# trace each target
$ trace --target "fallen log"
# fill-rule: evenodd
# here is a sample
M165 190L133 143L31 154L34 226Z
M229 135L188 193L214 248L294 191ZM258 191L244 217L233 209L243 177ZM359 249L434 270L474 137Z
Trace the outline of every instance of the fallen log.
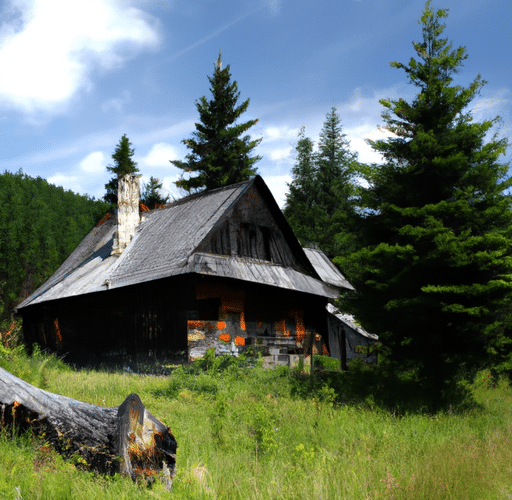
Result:
M119 472L134 479L141 477L152 481L156 476L170 489L175 470L176 453L177 443L169 427L154 417L143 405L138 395L131 393L119 407L109 408L97 406L42 390L16 377L0 367L0 428L24 431L29 429L37 435L41 435L62 455L69 457L77 453L89 466L92 470L108 474Z

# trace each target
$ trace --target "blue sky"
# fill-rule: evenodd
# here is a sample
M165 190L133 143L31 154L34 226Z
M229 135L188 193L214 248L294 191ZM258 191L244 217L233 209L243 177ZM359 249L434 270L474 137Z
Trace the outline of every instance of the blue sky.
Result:
M251 137L263 139L256 152L264 158L256 166L282 206L294 159L294 146L299 128L304 125L308 136L316 140L327 112L335 105L341 117L343 129L362 162L380 161L364 140L379 137L378 124L382 124L380 98L412 97L416 90L407 83L404 72L390 67L389 61L407 62L414 53L411 41L421 41L421 29L417 22L426 3L422 0L224 0L2 0L0 8L0 169L46 178L50 182L100 199L110 175L105 169L121 136L126 133L135 147L135 157L145 182L152 175L162 180L168 193L180 196L173 183L181 172L168 162L172 159L183 159L187 151L180 140L190 137L198 117L195 101L203 95L210 97L208 79L220 49L224 65L229 63L243 99L252 99L244 119L259 118L259 123L250 130ZM441 0L433 6L450 9L445 35L457 46L465 45L469 56L456 82L467 84L479 74L489 82L472 105L475 120L503 116L498 134L512 139L512 2L508 0Z

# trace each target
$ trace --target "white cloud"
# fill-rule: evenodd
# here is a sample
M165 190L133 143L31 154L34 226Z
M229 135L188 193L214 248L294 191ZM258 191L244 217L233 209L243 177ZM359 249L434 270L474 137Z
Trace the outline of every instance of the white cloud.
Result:
M381 114L384 108L378 101L384 98L397 99L400 95L406 99L410 97L410 89L400 85L365 93L360 87L355 89L349 100L339 105L337 109L342 121L343 131L350 142L350 146L353 151L358 153L358 160L364 163L382 163L382 156L374 151L367 142L368 139L373 140L383 139L392 135L378 126L384 124Z
M117 67L143 48L156 46L160 40L153 22L141 10L129 7L117 0L88 0L84 3L65 0L11 0L8 12L15 12L18 16L6 16L10 20L0 27L0 66L4 77L0 77L0 102L28 113L40 111L53 112L60 110L74 95L78 90L91 88L90 73L94 67L109 69Z
M107 160L105 156L102 152L99 151L88 154L80 163L80 169L84 172L94 174L101 173L106 170Z
M162 142L154 145L146 156L138 160L139 165L149 167L163 167L167 168L172 167L169 160L175 160L179 158L178 153L176 148L168 143Z
M358 160L363 163L382 163L383 160L381 155L373 150L371 146L367 142L367 140L376 140L383 139L390 136L392 134L387 133L383 130L376 127L363 126L346 131L350 138L351 149L358 153Z
M380 89L355 88L351 95L345 100L335 104L336 108L341 120L342 129L350 143L351 150L358 153L359 160L364 163L382 163L382 156L375 152L367 142L368 139L374 140L386 138L389 134L378 126L384 124L381 115L383 108L378 99L385 98L396 99L401 96L407 99L413 95L405 85L397 85ZM290 171L295 159L295 149L299 127L305 121L304 114L297 113L290 121L272 124L266 127L262 132L264 139L258 150L259 154L263 156L261 168L262 173L269 172L283 174ZM306 136L312 139L317 150L320 133L329 108L316 108L307 113L306 128Z
M471 111L473 115L473 119L477 122L494 118L498 115L503 115L504 110L510 102L510 90L506 88L502 88L494 91L487 90L482 92L482 95L477 97L473 102L471 107Z
M270 141L281 140L286 139L296 141L298 134L298 129L287 127L289 126L283 126L279 127L269 127L264 130L264 141Z
M292 177L289 175L280 175L278 176L265 176L264 180L267 185L272 193L276 201L282 210L284 206L286 196L288 189L287 183L290 183L292 181Z
M274 149L269 151L269 155L271 160L279 163L284 161L291 160L292 150L295 149L291 146L285 146L285 147Z
M176 186L175 183L180 177L180 174L175 174L177 175L165 177L162 181L162 191L164 196L169 195L171 201L181 198L186 194L180 191Z
M51 184L57 185L58 186L62 186L64 189L73 191L74 192L83 192L79 181L79 177L74 175L67 175L60 173L56 173L54 176L48 177L47 181Z

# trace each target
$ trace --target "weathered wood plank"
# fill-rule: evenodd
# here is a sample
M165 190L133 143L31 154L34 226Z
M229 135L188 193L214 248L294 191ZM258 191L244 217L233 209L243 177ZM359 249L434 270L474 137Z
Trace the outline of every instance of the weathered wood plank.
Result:
M0 367L0 428L9 429L16 428L22 430L30 429L37 435L44 435L46 440L60 453L68 457L78 452L93 470L109 474L120 472L134 479L138 476L153 478L157 475L170 489L174 475L177 444L169 427L154 417L144 406L137 394L130 394L119 407L107 408L90 404L40 389L16 377Z

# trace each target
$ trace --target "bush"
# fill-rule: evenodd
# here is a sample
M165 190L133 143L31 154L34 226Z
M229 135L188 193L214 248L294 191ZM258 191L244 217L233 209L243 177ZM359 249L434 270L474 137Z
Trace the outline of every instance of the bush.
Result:
M341 363L339 359L324 355L315 355L313 357L314 367L317 369L321 369L333 371L340 371L341 367Z
M254 351L249 351L241 354L237 357L227 354L223 354L219 356L215 356L215 348L211 348L206 351L203 357L195 359L192 365L192 371L199 372L220 373L231 370L232 371L240 368L244 368L258 365L259 359Z

